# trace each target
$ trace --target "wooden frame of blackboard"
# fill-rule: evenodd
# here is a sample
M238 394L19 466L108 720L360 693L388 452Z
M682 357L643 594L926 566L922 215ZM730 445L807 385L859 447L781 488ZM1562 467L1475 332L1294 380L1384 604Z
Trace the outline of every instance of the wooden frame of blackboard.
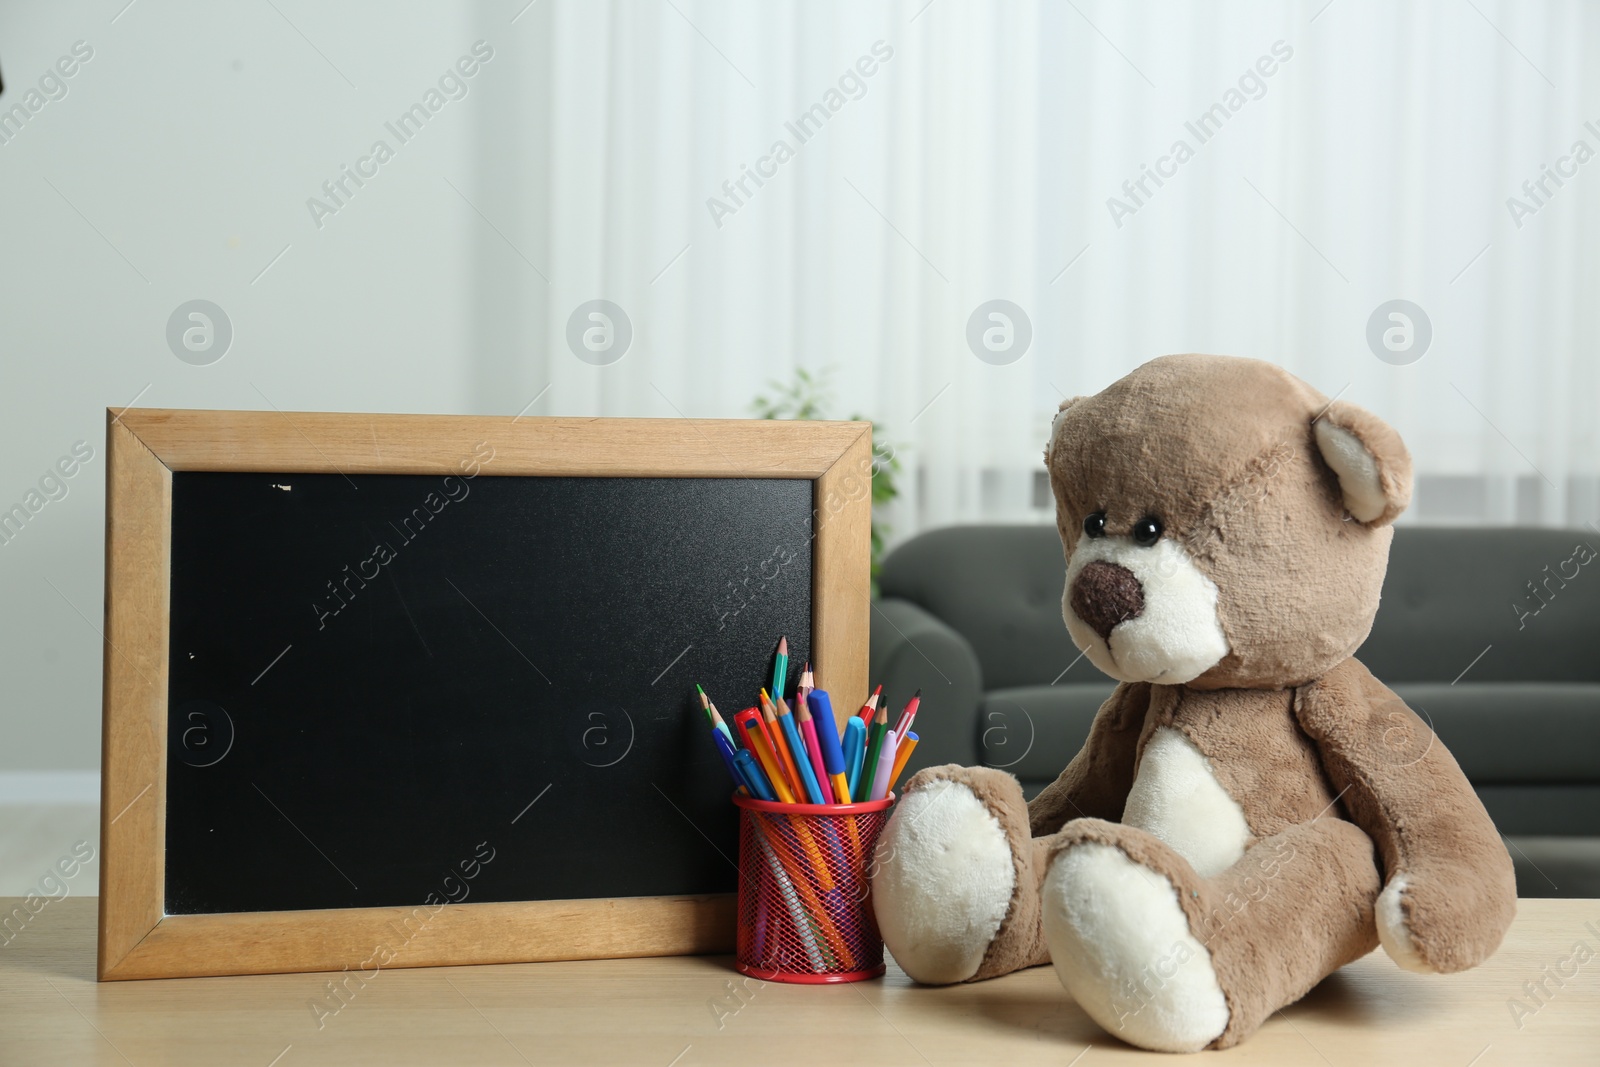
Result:
M131 409L108 412L100 887L98 969L100 980L370 968L374 945L413 914L405 907L243 913L166 915L164 897L172 471L372 474L447 474L483 440L495 448L492 476L805 478L814 481L812 651L841 691L866 690L870 576L871 426L864 422L496 417ZM448 904L429 918L429 933L390 967L728 952L734 936L733 894Z

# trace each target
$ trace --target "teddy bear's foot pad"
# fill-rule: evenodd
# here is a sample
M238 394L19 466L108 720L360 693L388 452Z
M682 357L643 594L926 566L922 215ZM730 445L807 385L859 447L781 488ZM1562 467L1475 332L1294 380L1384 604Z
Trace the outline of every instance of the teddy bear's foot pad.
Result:
M930 782L903 798L878 843L873 881L873 901L879 928L893 957L911 978L930 985L963 982L976 974L1007 913L1017 878L1011 848L998 819L967 785L948 779Z
M1086 1013L1107 1031L1132 1044L1157 1051L1187 1052L1201 1050L1223 1033L1229 1021L1229 1010L1206 947L1193 936L1172 884L1165 876L1137 864L1115 846L1085 841L1057 853L1046 876L1042 894L1043 929L1059 980Z

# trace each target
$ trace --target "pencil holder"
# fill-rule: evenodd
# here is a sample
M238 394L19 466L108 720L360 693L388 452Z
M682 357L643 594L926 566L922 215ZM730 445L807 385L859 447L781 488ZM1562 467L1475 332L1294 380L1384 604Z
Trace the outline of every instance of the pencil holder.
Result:
M760 979L797 983L831 983L868 979L884 974L883 946L870 901L870 863L895 796L852 805L804 805L767 802L736 794L733 801L741 810L736 969Z

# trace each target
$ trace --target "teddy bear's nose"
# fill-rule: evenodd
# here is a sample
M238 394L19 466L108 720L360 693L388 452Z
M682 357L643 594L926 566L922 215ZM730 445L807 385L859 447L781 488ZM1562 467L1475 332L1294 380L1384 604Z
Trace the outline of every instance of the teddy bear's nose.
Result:
M1137 617L1143 612L1144 600L1141 584L1129 568L1102 560L1086 564L1073 582L1069 600L1072 611L1107 642L1113 628L1120 623Z

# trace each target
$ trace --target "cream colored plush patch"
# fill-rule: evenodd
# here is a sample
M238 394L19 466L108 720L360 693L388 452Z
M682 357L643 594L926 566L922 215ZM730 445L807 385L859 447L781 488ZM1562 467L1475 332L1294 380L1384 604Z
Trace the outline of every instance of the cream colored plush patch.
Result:
M1319 419L1313 426L1320 453L1338 478L1345 508L1352 517L1362 522L1370 522L1382 515L1387 505L1376 460L1359 438L1350 431L1325 419Z
M1174 1052L1198 1052L1223 1032L1231 1017L1207 949L1192 935L1172 884L1163 876L1133 863L1117 848L1096 842L1072 846L1056 856L1045 879L1041 900L1043 926L1058 979L1088 1015L1110 1033L1143 1048Z
M1073 641L1099 669L1119 681L1179 684L1191 681L1221 660L1230 649L1218 617L1218 590L1174 539L1164 538L1149 547L1137 545L1128 536L1080 537L1070 559L1063 598L1063 616ZM1118 564L1130 570L1142 585L1144 604L1141 614L1112 628L1109 642L1101 638L1070 606L1070 590L1082 568L1096 559Z
M1007 912L1016 880L1011 849L998 820L966 785L946 781L911 793L899 803L880 838L872 883L873 903L878 925L890 953L911 978L929 985L962 982L976 973Z
M1211 878L1229 868L1242 857L1251 835L1241 806L1220 786L1207 759L1182 733L1168 726L1157 729L1144 749L1121 822L1150 832L1185 858L1202 877Z
M1380 894L1376 902L1375 915L1380 942L1393 961L1403 969L1418 973L1437 973L1421 956L1405 919L1401 904L1402 897L1407 887L1407 880L1403 874L1393 878Z

